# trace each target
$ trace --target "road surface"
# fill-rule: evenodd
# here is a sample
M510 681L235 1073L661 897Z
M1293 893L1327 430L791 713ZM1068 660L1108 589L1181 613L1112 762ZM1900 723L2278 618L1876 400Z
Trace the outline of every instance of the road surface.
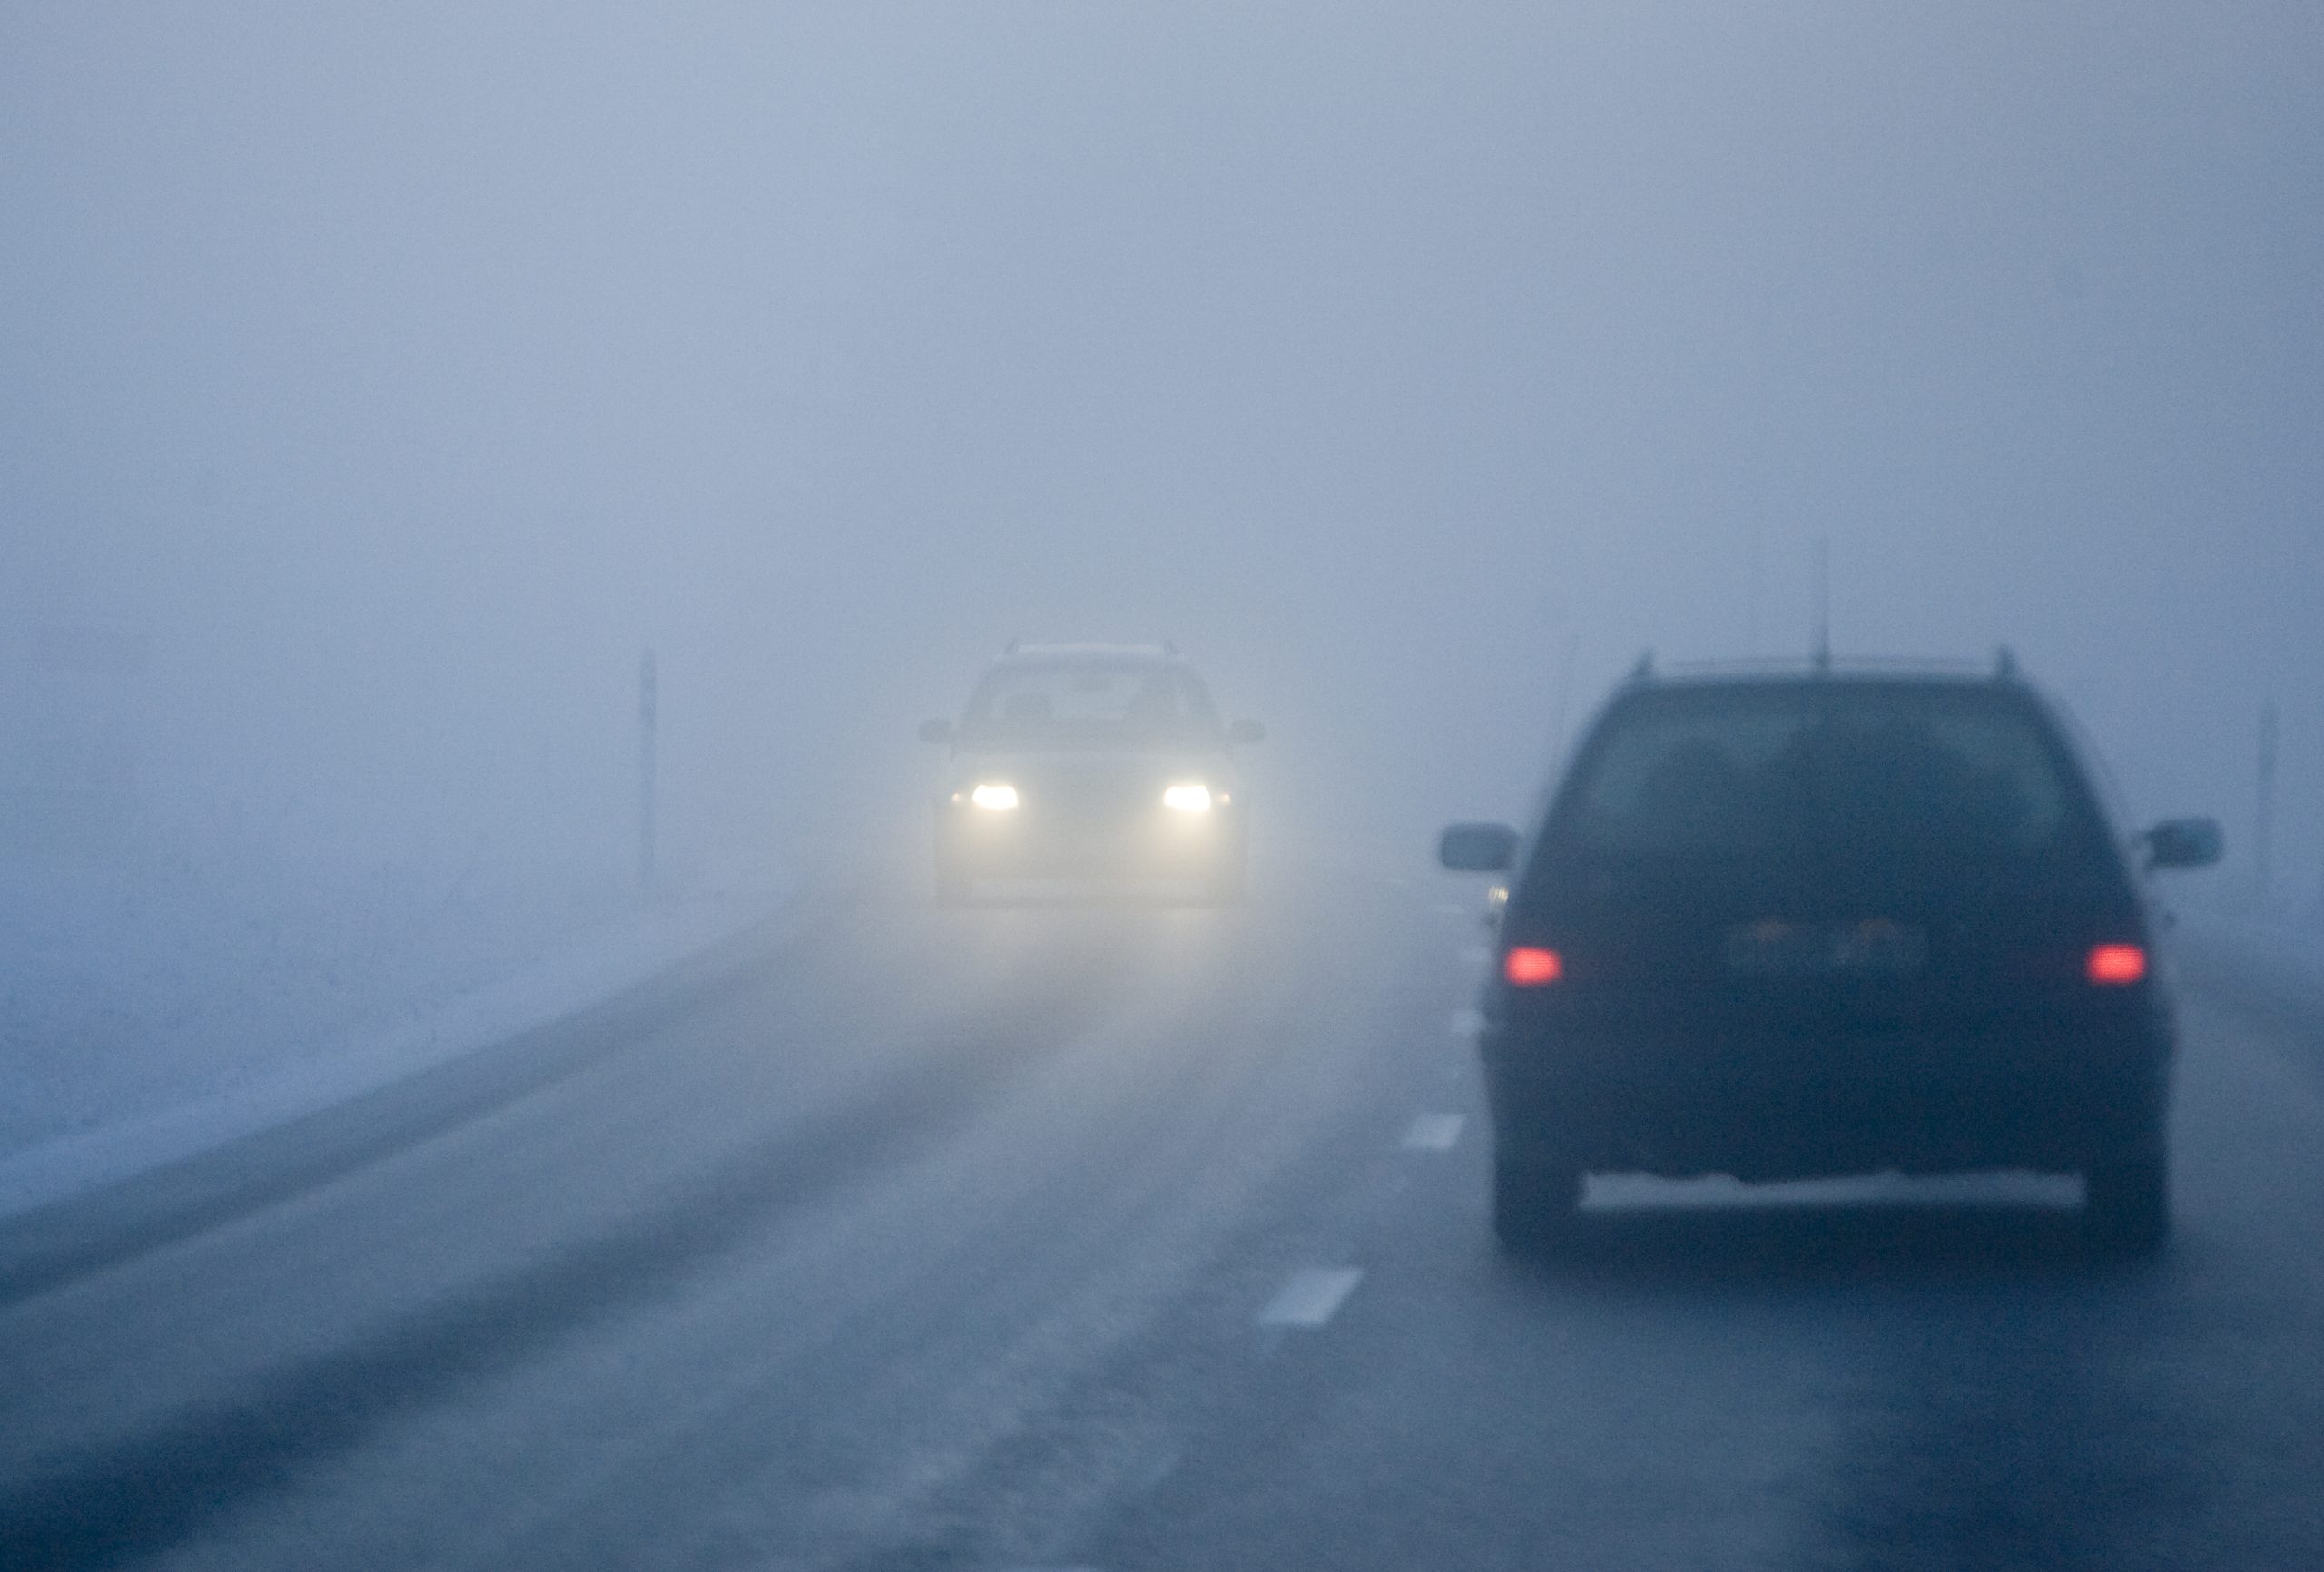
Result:
M0 1567L229 1568L1161 1568L2294 1567L2324 1566L2324 1023L2192 974L2177 1125L2180 1234L2159 1263L2107 1265L2073 1249L2071 1180L1758 1188L1594 1181L1586 1238L1561 1264L1510 1264L1490 1244L1478 1082L1461 1022L1482 933L1462 885L1294 870L1264 884L1246 910L1042 909L936 913L908 897L834 901L810 933L716 983L629 1003L202 1160L0 1231Z

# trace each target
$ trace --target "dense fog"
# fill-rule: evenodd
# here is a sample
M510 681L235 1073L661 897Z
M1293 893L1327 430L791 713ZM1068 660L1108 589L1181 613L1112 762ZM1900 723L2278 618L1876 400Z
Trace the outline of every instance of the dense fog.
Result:
M1419 860L1445 817L1521 814L1569 727L1633 661L1805 653L1817 540L1828 541L1832 641L1846 653L1985 657L2003 643L2086 721L2139 815L2218 813L2234 849L2212 889L2248 889L2260 711L2280 707L2278 899L2324 899L2324 218L2323 13L2311 5L98 5L26 0L0 22L0 726L10 855L137 868L212 854L338 860L615 889L631 876L638 656L658 653L668 877L792 866L920 832L935 757L912 739L1009 637L1173 638L1271 738L1248 763L1272 845Z

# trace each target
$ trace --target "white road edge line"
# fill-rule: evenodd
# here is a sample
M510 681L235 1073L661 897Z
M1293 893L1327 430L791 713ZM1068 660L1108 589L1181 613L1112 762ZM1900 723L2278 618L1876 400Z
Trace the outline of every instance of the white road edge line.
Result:
M1401 1145L1406 1150L1436 1152L1452 1151L1457 1144L1464 1123L1464 1116L1457 1113L1424 1113L1416 1116L1403 1136Z
M1257 1317L1259 1325L1317 1329L1328 1323L1364 1275L1361 1268L1309 1268L1297 1271Z

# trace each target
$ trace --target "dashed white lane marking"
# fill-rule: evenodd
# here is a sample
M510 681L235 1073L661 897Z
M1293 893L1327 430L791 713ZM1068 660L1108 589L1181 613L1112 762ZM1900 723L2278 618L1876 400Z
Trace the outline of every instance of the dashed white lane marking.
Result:
M1484 1020L1480 1010L1472 1007L1465 1007L1452 1012L1450 1022L1450 1034L1456 1038L1473 1038L1481 1032Z
M1296 1272L1257 1317L1259 1325L1320 1328L1328 1322L1354 1289L1364 1274L1360 1268L1309 1268Z
M1440 1152L1452 1150L1457 1144L1464 1123L1463 1115L1456 1113L1425 1113L1417 1116L1406 1132L1400 1145L1406 1150Z

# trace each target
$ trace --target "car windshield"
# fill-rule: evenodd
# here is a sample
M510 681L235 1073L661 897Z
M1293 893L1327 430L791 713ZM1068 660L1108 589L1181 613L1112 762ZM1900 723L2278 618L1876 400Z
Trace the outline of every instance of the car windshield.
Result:
M1614 855L1794 853L1807 850L1983 859L2038 855L2059 847L2086 821L2055 752L2034 716L1998 690L1837 684L1667 691L1618 709L1559 808L1553 840L1569 848Z
M1004 664L990 673L970 699L961 727L962 741L970 746L1157 745L1199 743L1216 740L1218 715L1206 692L1191 674L1173 666L1149 662L1047 662Z

